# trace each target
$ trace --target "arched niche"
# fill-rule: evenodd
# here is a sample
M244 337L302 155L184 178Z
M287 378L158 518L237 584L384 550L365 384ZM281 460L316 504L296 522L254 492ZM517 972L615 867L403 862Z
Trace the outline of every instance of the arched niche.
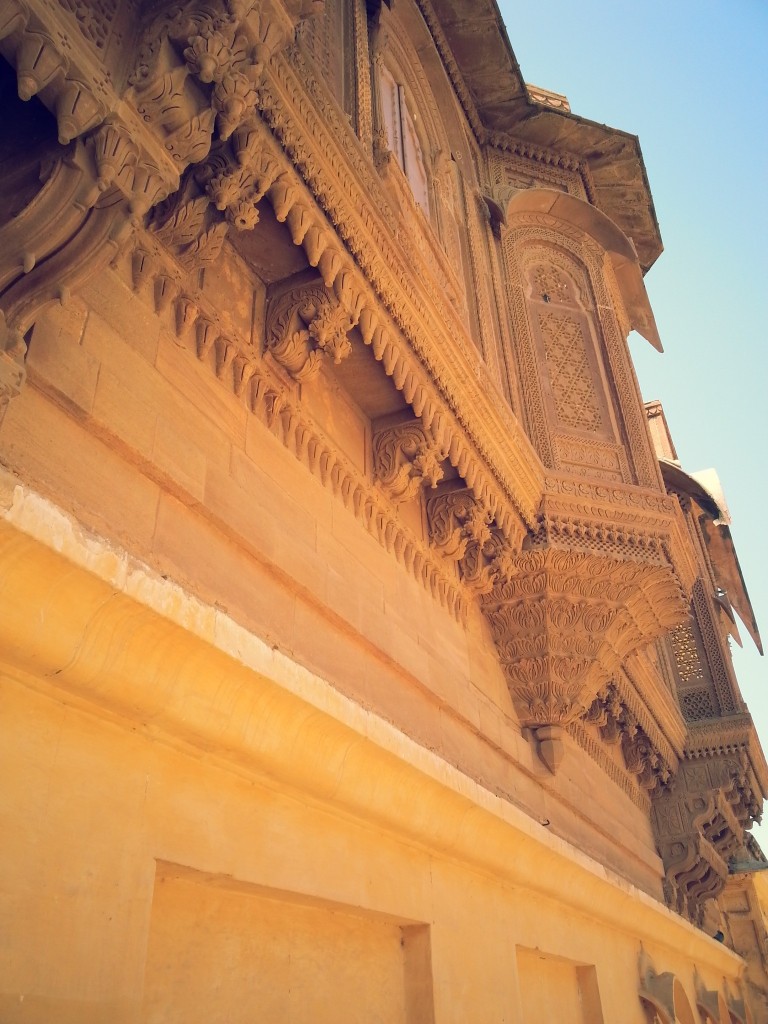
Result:
M568 193L546 188L515 189L509 196L497 198L496 202L504 212L507 224L517 215L536 214L551 217L593 239L609 257L631 329L635 329L659 351L663 350L643 279L642 272L633 243L612 220L593 205Z

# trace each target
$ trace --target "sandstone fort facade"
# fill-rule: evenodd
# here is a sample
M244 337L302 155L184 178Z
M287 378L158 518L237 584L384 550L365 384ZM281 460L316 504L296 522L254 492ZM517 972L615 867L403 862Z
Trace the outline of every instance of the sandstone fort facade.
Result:
M574 115L565 97L525 85L493 0L6 0L0 12L0 712L2 718L0 1019L9 1024L143 1024L175 1021L286 1024L545 1024L757 1024L768 1020L765 858L749 832L768 791L768 767L730 664L730 639L760 642L716 478L683 470L658 403L643 405L625 340L632 329L661 347L643 278L663 249L637 138Z

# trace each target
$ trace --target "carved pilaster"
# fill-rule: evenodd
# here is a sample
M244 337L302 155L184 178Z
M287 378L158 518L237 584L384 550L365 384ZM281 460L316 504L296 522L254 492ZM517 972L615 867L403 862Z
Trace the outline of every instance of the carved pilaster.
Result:
M399 503L411 500L422 487L435 488L443 476L442 462L446 455L417 420L380 429L373 438L374 471L378 482L393 502Z
M267 314L267 346L272 355L297 382L307 382L317 375L323 358L330 357L337 365L352 351L348 334L352 327L351 318L334 294L318 282L292 289L280 295L270 303Z

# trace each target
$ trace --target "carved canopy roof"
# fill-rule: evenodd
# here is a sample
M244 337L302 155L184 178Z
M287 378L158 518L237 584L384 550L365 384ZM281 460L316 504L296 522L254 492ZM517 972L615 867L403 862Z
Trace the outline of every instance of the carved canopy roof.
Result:
M647 271L664 250L640 146L636 136L575 115L564 105L558 107L534 99L540 90L528 91L495 0L434 0L441 26L483 127L489 131L507 134L532 146L564 152L577 158L588 166L592 180L596 205L614 221L634 243L643 271Z

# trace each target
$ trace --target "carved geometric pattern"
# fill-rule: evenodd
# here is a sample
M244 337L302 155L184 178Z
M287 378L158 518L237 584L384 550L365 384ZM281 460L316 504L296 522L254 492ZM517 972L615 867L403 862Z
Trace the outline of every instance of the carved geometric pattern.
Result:
M532 275L537 295L543 302L552 302L564 305L576 305L568 279L555 267L550 264L533 267Z
M60 4L71 14L75 16L82 34L99 50L103 50L106 46L110 33L111 27L117 11L117 0L59 0Z
M571 435L553 435L552 440L556 466L568 472L591 477L598 477L619 482L630 483L631 477L624 447L594 438L575 437Z
M719 713L715 706L710 692L706 689L699 689L681 693L681 702L683 714L687 721L694 721L702 719L718 717Z
M712 610L706 595L702 581L698 579L695 584L692 592L695 620L699 631L712 681L723 714L729 714L736 711L736 705L719 637L712 620Z
M540 159L525 157L491 148L488 158L490 179L493 185L496 198L504 200L510 189L540 186L561 189L581 199L587 198L583 180L578 171L552 166Z
M688 625L682 625L670 632L670 641L677 665L678 671L681 681L686 684L704 680L703 672L692 627Z
M606 266L601 249L571 236L566 225L545 214L516 214L508 230L502 229L502 244L506 271L509 307L517 354L520 364L521 389L529 434L545 466L553 466L543 398L538 380L538 361L535 354L529 315L530 303L526 302L521 263L541 254L548 262L560 262L559 251L566 249L567 275L578 269L581 275L576 286L582 295L592 293L596 312L595 327L602 335L608 360L609 376L616 390L617 406L626 435L625 445L632 463L637 482L658 489L661 483L658 463L651 449L645 417L640 415L641 407L624 337L611 310L611 297L606 282Z
M567 314L548 312L538 316L549 368L553 395L558 416L563 424L579 429L595 430L603 424L588 362L584 336L580 325L577 320Z

